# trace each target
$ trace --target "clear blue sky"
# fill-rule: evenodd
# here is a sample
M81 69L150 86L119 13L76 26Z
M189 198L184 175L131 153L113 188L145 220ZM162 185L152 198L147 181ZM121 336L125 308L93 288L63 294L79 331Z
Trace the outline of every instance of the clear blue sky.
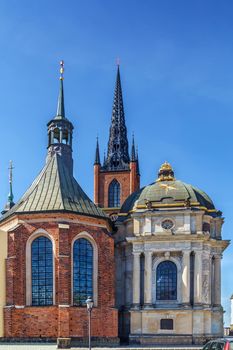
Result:
M141 1L131 0L84 0L54 1L1 0L0 5L0 59L1 73L0 102L1 130L0 147L1 151L0 166L0 203L2 208L6 200L8 191L7 169L10 158L14 163L14 192L16 201L22 195L44 164L47 144L46 123L55 115L58 91L58 63L61 58L65 60L65 100L67 117L75 124L74 143L75 176L86 192L93 198L93 165L96 135L100 138L101 155L106 148L110 121L116 72L115 59L121 57L121 71L125 110L129 139L134 131L139 148L142 185L150 183L155 179L159 167L164 160L171 162L177 178L205 190L213 200L217 208L223 211L225 219L223 234L224 239L231 239L233 223L233 164L232 160L233 138L233 1L197 0L145 0ZM223 264L223 304L227 312L225 320L229 325L229 299L233 291L233 246L224 253Z

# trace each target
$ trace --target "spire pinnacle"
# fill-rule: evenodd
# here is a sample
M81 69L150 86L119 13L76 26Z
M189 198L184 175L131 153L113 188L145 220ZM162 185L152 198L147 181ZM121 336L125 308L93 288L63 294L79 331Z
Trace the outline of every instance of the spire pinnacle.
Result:
M97 140L96 145L95 160L94 165L100 165L100 159L99 148L98 135L97 138L96 137Z
M131 156L131 160L130 158L131 162L135 162L136 160L135 146L134 139L134 133L132 136L132 141Z
M64 97L63 85L64 75L64 62L62 59L60 62L60 87L58 100L57 111L55 119L63 119L65 118L65 114Z
M4 214L8 211L13 207L15 203L13 201L14 198L13 193L13 189L12 185L13 181L13 169L14 169L12 161L12 159L9 164L9 190L8 199L3 211L2 210L2 214Z
M137 174L140 175L139 159L138 154L138 146L136 149L136 155L137 169Z
M9 185L10 189L8 197L8 201L9 203L13 203L14 205L13 200L14 196L13 195L13 189L12 185L13 181L13 163L11 159L9 165L9 166L8 170L9 168Z

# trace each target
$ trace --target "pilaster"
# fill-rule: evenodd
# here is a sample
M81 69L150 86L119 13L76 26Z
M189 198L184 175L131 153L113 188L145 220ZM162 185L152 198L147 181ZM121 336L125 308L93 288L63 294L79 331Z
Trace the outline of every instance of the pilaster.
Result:
M202 251L198 250L196 251L195 252L194 271L194 305L197 305L202 303Z
M144 288L144 306L145 308L153 306L152 305L152 252L150 251L146 251L145 254L145 261L144 280L145 285Z
M138 308L140 303L140 257L141 253L139 252L133 252L133 306L134 308Z
M182 302L183 304L188 306L190 303L190 251L188 250L183 252L182 267Z

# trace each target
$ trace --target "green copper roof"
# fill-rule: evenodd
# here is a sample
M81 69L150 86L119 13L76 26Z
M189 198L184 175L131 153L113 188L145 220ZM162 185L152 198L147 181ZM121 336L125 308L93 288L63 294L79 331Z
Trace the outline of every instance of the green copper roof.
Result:
M64 119L65 117L65 112L64 97L63 80L64 79L60 78L60 88L58 100L57 111L55 119Z
M147 201L152 202L153 205L164 207L169 206L171 204L182 204L188 201L190 202L190 206L200 207L204 207L210 210L214 210L215 208L213 203L209 196L202 190L198 189L191 185L178 180L170 181L155 182L149 185L130 195L122 205L121 212L126 213L133 209L134 206L144 206Z
M7 217L15 213L49 212L60 211L66 211L89 216L107 217L100 208L96 207L94 203L90 200L74 178L71 171L65 164L62 158L59 154L55 153L49 160L33 183L16 205L9 210L6 214L2 216L1 220L3 220Z

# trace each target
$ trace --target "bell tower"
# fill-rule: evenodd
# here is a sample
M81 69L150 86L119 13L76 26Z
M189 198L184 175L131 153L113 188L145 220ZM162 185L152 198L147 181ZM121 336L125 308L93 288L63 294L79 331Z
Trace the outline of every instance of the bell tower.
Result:
M112 113L107 153L101 166L99 150L99 143L97 138L94 167L94 203L104 209L104 211L110 215L119 212L121 206L126 198L133 192L140 188L139 162L137 153L135 149L134 136L132 141L131 156L129 156L127 130L125 120L122 91L119 64L117 67L117 72Z

